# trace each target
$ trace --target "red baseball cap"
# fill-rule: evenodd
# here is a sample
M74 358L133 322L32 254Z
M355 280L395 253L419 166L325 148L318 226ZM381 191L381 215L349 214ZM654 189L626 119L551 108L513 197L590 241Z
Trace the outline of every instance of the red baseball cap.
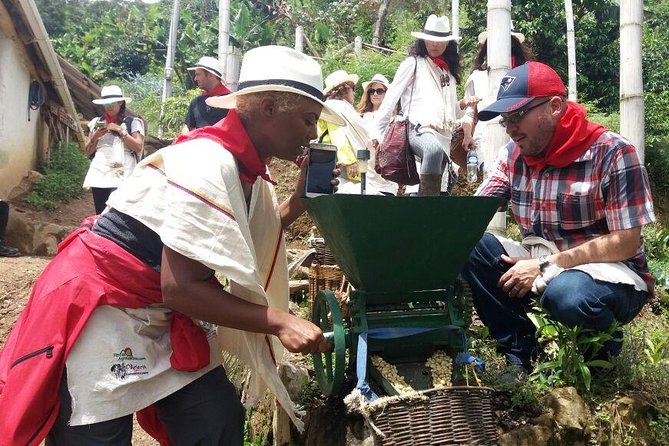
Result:
M497 96L497 100L479 112L478 116L481 121L487 121L496 117L501 113L512 112L524 106L537 97L566 96L567 94L564 84L558 74L548 65L538 62L528 62L508 71L501 81Z

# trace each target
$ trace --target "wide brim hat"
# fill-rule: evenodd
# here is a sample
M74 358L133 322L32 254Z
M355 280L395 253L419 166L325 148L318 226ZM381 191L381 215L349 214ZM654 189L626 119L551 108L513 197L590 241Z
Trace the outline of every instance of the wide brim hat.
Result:
M440 42L455 41L459 41L461 37L454 36L451 32L450 23L448 17L444 16L439 17L432 13L427 19L422 32L415 31L410 33L413 37L424 40Z
M127 105L128 103L132 102L132 98L124 96L121 88L115 85L110 85L102 88L100 95L101 97L97 99L92 100L93 103L100 105L118 102L125 101Z
M189 71L193 71L199 68L204 70L212 74L220 79L223 77L224 67L221 61L216 58L208 56L202 56L194 66L186 68Z
M236 107L237 97L247 94L261 92L289 92L310 98L323 106L321 118L336 125L345 126L345 121L333 110L324 101L322 73L320 65L312 58L302 53L287 47L270 45L255 48L247 52L243 58L239 78L239 85L237 91L228 95L211 97L206 100L207 105L214 107L231 109Z
M325 87L323 90L323 94L326 95L332 90L338 86L350 82L355 86L358 82L359 76L355 74L350 74L343 70L336 70L325 78Z
M517 32L513 32L512 30L511 35L511 36L516 38L521 45L525 40L525 38L524 34ZM482 31L478 36L478 43L480 44L484 44L487 40L487 31Z
M541 97L566 96L566 89L559 75L549 66L539 62L528 62L507 72L500 83L496 101L486 107L477 114L480 121L487 121L494 118L502 113L507 113L515 111L523 107L536 98Z
M365 92L366 92L369 86L374 83L378 83L382 84L387 88L385 89L389 88L390 84L389 80L382 74L377 73L373 76L371 80L362 83L362 87Z

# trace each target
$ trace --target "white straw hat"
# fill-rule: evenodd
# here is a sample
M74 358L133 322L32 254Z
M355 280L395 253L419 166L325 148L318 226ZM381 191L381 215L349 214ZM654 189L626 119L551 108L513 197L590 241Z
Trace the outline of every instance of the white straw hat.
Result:
M370 81L364 82L362 84L363 90L366 92L369 86L374 83L380 83L382 84L387 88L385 89L389 88L390 84L389 80L382 74L378 73L374 75Z
M514 26L512 21L510 24L511 36L516 38L521 45L525 40L525 38L524 34L518 32L514 32ZM486 42L487 38L487 31L482 31L478 36L478 40L479 44L482 44Z
M105 104L124 101L128 104L128 103L132 102L132 99L124 96L121 88L115 85L110 85L102 88L99 99L92 100L93 103L98 104Z
M430 41L443 42L455 40L460 40L461 38L452 35L448 17L444 16L439 17L432 13L427 19L424 28L422 32L411 32L411 35L416 38Z
M235 108L237 97L246 94L265 91L290 92L307 97L323 105L321 118L337 125L344 126L346 122L324 102L322 73L320 65L311 57L287 47L279 46L261 46L248 51L243 58L239 78L239 90L226 96L209 97L206 101L207 105L220 108Z
M343 70L336 70L325 78L325 87L322 94L326 95L333 89L338 86L345 83L350 82L356 85L359 79L358 75L354 74L350 74Z
M222 79L224 70L223 64L217 59L213 57L207 56L202 56L194 66L186 69L190 71L193 71L199 68L209 72L220 79Z

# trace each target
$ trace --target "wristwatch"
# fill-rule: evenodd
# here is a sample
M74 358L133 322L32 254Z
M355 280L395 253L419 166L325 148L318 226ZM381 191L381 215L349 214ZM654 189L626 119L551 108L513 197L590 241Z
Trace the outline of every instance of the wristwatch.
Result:
M551 264L551 263L548 259L548 255L543 255L538 258L539 262L539 267L541 275L543 275L546 270Z

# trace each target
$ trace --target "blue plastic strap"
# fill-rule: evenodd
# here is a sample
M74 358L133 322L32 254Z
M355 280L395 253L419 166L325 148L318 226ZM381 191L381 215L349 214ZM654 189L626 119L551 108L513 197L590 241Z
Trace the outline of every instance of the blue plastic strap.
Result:
M361 392L367 401L374 401L379 397L374 393L366 382L367 352L367 332L363 332L358 337L358 343L356 363L357 382L356 386Z

